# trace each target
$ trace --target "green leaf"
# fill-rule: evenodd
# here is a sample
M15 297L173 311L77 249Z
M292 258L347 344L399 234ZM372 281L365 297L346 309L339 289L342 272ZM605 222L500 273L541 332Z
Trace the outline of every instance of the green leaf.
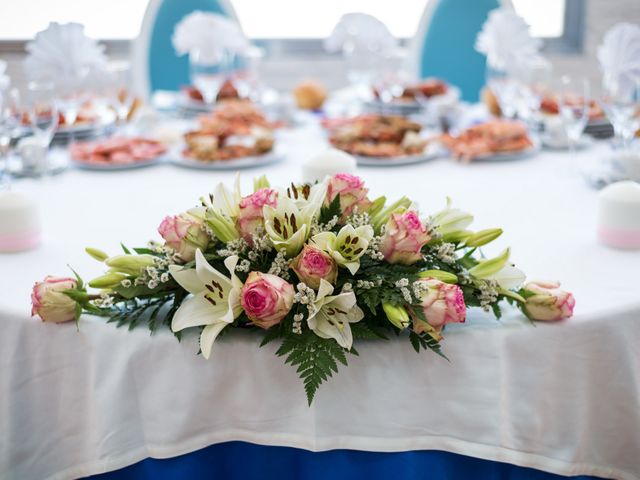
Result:
M278 338L282 337L282 333L280 325L275 325L267 330L259 346L262 347L266 345L272 341Z
M342 214L340 206L340 195L336 195L336 196L328 206L322 206L319 217L318 222L322 224L327 223L335 216L340 217Z
M320 385L338 371L338 363L347 365L345 350L332 339L323 339L317 336L312 332L306 331L302 334L287 334L276 353L279 357L284 355L286 364L291 364L296 370L303 382L309 405L311 405L316 392Z
M120 244L122 249L125 254L131 254L131 251L122 243Z

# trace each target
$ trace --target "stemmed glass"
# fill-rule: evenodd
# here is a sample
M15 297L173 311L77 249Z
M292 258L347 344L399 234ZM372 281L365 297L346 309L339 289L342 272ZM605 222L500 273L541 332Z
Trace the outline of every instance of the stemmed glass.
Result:
M55 90L53 82L47 81L33 81L28 83L27 87L28 113L29 123L32 129L34 138L36 141L36 146L44 149L44 153L42 158L36 157L36 165L23 165L24 170L32 168L37 175L45 175L48 171L48 163L47 156L49 147L59 122L59 115L55 98Z
M253 101L259 101L261 94L259 69L264 53L263 49L256 47L250 47L247 51L233 53L229 55L233 60L229 63L234 66L231 78L240 98L247 98Z
M191 82L201 93L206 104L210 105L214 105L218 94L224 82L229 71L230 55L226 50L217 48L211 48L206 50L196 49L192 50L189 54L190 70Z
M507 71L493 67L487 63L485 74L486 84L496 98L503 116L512 119L517 117L518 111L518 107L517 103L519 86L515 77Z
M588 121L591 102L589 84L587 80L582 78L573 78L566 75L561 78L561 88L559 100L559 112L565 129L570 153L574 153L576 146L582 135Z
M135 100L135 96L131 87L132 81L130 64L127 62L119 62L109 65L107 75L106 97L109 104L115 112L118 129L125 128L128 117Z
M19 90L15 89L10 89L0 90L0 159L2 159L2 169L0 172L0 189L6 188L10 188L11 176L9 166L9 161L12 141L18 137L20 133L22 117L22 113L20 109L20 101Z
M605 77L604 84L604 94L601 100L601 104L610 122L612 123L616 137L621 141L623 148L628 149L631 142L634 137L635 133L640 127L640 79L625 79L624 81L616 80Z
M57 103L59 112L63 115L65 124L69 132L69 143L73 143L75 139L75 125L82 107L88 99L89 95L87 89L87 81L90 71L88 68L77 71L73 75L57 80L54 86L57 91Z
M385 106L390 106L393 100L401 97L409 78L405 63L407 54L406 50L398 48L386 51L382 54L384 61L378 84L378 90L380 99Z

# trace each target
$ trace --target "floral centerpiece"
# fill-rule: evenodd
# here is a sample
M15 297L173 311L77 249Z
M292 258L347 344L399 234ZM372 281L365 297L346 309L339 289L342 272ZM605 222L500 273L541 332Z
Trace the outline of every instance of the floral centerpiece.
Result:
M320 384L347 363L347 354L357 354L354 342L363 339L384 339L390 333L405 331L416 352L426 348L442 356L443 329L447 324L464 322L468 307L479 307L500 317L502 299L519 308L531 320L558 320L572 316L574 296L559 289L558 283L524 283L525 275L509 262L509 249L494 258L481 258L479 248L501 236L500 228L471 232L472 215L450 206L429 217L422 217L407 197L389 204L384 196L371 200L361 178L339 173L321 183L272 188L264 176L254 180L254 192L242 197L237 179L233 191L220 184L211 195L187 212L165 218L157 229L165 242L130 250L123 246L124 254L112 256L91 247L86 252L109 268L106 274L87 283L98 292L91 293L77 274L74 279L49 277L35 285L32 295L33 313L50 322L78 320L82 312L106 317L115 323L132 327L145 321L151 330L167 325L178 336L186 329L199 329L201 356L210 359L215 339L231 327L265 330L261 345L277 340L282 342L276 353L296 368L303 381L309 404Z

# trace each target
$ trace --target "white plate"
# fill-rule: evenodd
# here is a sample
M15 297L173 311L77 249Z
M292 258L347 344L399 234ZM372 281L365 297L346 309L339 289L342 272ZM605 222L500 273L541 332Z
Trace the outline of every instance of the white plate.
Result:
M566 139L561 139L559 140L550 138L549 136L542 133L540 137L541 139L542 145L545 149L552 150L560 151L565 150L569 150L569 145ZM593 138L587 135L582 135L574 147L579 150L587 148L593 145L594 141Z
M130 163L125 163L119 164L115 163L111 164L97 164L70 159L70 162L73 166L79 169L97 171L121 171L142 168L158 164L164 162L166 159L166 153L155 158L148 160L143 160Z
M540 152L541 148L540 140L534 137L531 137L533 145L529 148L517 151L503 152L487 154L488 155L473 158L470 162L483 161L493 161L497 162L502 161L507 161L518 160L529 157Z
M396 157L376 157L362 156L354 155L359 166L391 167L409 165L426 162L442 156L445 152L439 145L432 143L424 153L415 155L408 155Z
M424 108L433 106L440 107L455 105L458 101L460 96L460 91L457 87L449 86L447 92L441 95L433 96L429 98L425 98L424 105L417 101L408 100L408 101L397 100L389 103L385 103L380 100L375 98L365 103L367 107L377 112L387 112L392 114L407 115L421 112Z
M235 159L214 161L207 162L198 160L184 156L181 149L170 156L170 162L176 165L187 168L203 170L233 170L258 167L279 162L284 159L284 155L281 151L276 150L257 156L240 157Z

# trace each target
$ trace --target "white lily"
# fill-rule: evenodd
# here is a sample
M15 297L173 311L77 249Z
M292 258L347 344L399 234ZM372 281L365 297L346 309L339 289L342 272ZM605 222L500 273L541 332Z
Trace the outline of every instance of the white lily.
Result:
M225 259L224 264L230 273L230 277L225 276L212 267L207 261L201 251L197 249L195 259L196 265L195 269L186 269L173 264L168 268L175 281L194 296L185 300L175 313L171 326L172 331L176 332L193 326L205 326L200 337L200 348L204 357L209 359L214 341L222 329L233 322L241 314L240 293L243 285L241 281L235 274L235 268L238 261L238 256L231 256Z
M523 271L511 265L506 265L496 273L483 277L488 280L495 280L501 288L509 290L514 289L518 289L524 283L526 276Z
M313 220L320 212L327 185L319 184L311 188L309 195L306 199L301 196L297 199L290 198L286 193L280 192L277 207L272 207L266 204L263 208L264 223L267 234L277 250L284 248L288 257L292 257L298 254L309 237L311 230L311 224Z
M346 292L336 295L332 295L334 288L330 283L321 278L320 285L316 298L314 302L310 307L310 312L307 320L309 328L317 335L322 338L333 338L343 348L350 349L353 343L353 339L350 324L358 322L364 318L364 312L357 306L355 292Z
M337 235L332 232L323 232L313 236L312 241L322 250L331 255L338 265L342 266L348 269L352 275L356 273L360 266L360 259L367 249L370 242L374 236L374 232L372 226L366 225L355 228L351 225L346 225L341 228Z
M465 230L473 221L473 215L462 210L454 208L451 208L452 203L451 199L447 196L447 203L445 209L432 216L432 223L437 231L437 232L443 235Z

